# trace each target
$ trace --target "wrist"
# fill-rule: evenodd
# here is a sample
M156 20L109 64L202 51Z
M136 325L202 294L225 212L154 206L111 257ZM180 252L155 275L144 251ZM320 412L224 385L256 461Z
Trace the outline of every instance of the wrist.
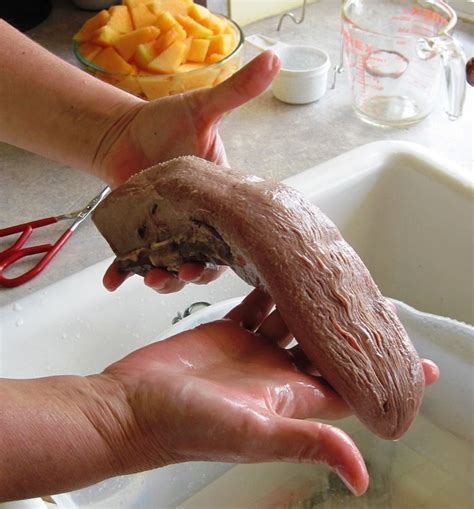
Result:
M118 377L109 373L96 374L85 378L89 388L87 398L83 399L80 407L81 411L101 439L104 449L104 453L107 463L111 465L115 475L128 474L155 467L162 466L150 460L145 443L144 434L134 412L133 406L130 402L132 398L128 390Z
M50 377L32 380L0 380L0 398L2 405L0 416L0 500L20 499L68 491L134 470L133 455L127 456L129 447L127 423L132 422L127 414L128 406L118 383L104 374L89 377L67 376Z
M89 405L84 411L97 430L106 430L101 432L110 460L122 474L128 474L165 466L175 462L171 454L168 454L160 437L162 430L155 428L156 421L150 422L148 409L151 414L160 413L160 409L154 408L153 403L148 403L146 394L140 389L140 383L120 370L110 366L101 374L87 377L89 382L98 396L97 403L93 407Z
M148 167L150 163L143 153L142 149L135 139L133 131L133 123L146 104L142 99L134 98L137 101L132 105L128 104L114 115L110 118L101 135L96 149L93 161L93 173L113 188L118 186L126 181L130 176L139 171Z

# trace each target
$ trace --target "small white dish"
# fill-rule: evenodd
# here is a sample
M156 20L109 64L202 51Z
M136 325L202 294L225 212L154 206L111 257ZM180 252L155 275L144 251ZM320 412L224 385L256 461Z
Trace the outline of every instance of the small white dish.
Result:
M281 69L272 84L272 91L275 97L283 102L291 104L307 104L318 100L326 94L328 73L330 66L330 59L326 52L313 46L303 45L289 45L261 35L246 36L246 42L262 51L270 49L279 56L281 63Z

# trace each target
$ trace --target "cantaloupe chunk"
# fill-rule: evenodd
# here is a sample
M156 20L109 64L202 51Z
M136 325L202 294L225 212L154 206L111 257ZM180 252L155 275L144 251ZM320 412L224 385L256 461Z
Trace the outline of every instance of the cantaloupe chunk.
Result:
M134 95L142 95L142 89L139 82L139 77L130 75L124 78L116 83L116 86Z
M106 24L121 34L130 32L133 30L133 26L132 21L128 7L125 5L114 5L109 8L110 18Z
M98 45L94 44L90 42L85 42L81 44L80 44L78 49L80 54L85 58L88 60L92 60L102 49L102 47Z
M182 64L181 64L178 68L176 72L179 73L184 73L194 71L200 69L201 69L207 65L204 63L191 63L187 62Z
M205 62L211 64L219 62L224 59L226 55L225 55L218 53L212 53L207 56Z
M111 46L115 43L120 36L120 34L115 30L108 25L104 25L104 26L95 31L92 35L91 40L94 44L97 44L104 47Z
M226 34L230 35L231 39L231 47L230 52L234 51L238 44L238 41L236 32L233 28L232 26L228 25L225 29L223 33Z
M210 45L210 39L204 39L194 38L192 40L190 48L187 56L187 60L193 62L204 62Z
M148 0L148 2L153 4L153 10L156 10L158 12L164 12L168 11L175 17L180 14L184 15L187 14L189 7L193 4L193 0Z
M154 40L159 36L160 32L158 28L154 26L147 27L144 27L123 35L118 38L114 45L117 50L124 59L128 61L132 58L139 44L147 43Z
M145 4L149 2L151 0L124 0L121 2L129 8L129 9L139 4Z
M177 41L184 41L187 35L185 31L179 23L178 23L158 38L156 42L156 49L157 55L166 49L172 44Z
M148 65L158 54L156 50L156 45L154 41L138 45L133 57L133 59L141 69L146 70Z
M138 77L138 80L141 88L149 100L153 100L170 95L172 84L171 78L166 76L147 75L143 74Z
M209 38L210 43L208 52L210 54L215 53L219 53L223 55L227 55L230 51L232 46L232 37L228 34L219 34L221 35L216 35Z
M166 32L167 31L177 24L176 18L169 12L165 12L160 15L159 15L157 20L155 24L162 32Z
M196 70L192 73L188 75L182 80L183 84L183 92L200 88L207 88L211 87L219 73L219 68L210 68L204 64L204 68L200 70ZM190 64L183 64L186 65L192 65Z
M211 14L209 10L205 7L198 4L193 3L189 8L187 14L200 24L204 19L205 19L209 18Z
M168 74L175 73L178 68L181 64L186 50L186 47L184 43L180 41L176 41L161 53L148 65L148 69L154 72L166 73Z
M110 46L105 48L96 55L92 61L95 65L99 67L109 71L113 73L122 74L130 74L133 70L132 66L121 57L120 54L112 47Z
M175 17L182 26L186 31L189 36L200 38L204 38L209 37L213 35L213 31L205 27L199 23L189 16L179 15Z
M79 31L74 35L73 39L78 43L85 42L90 40L93 33L101 27L105 25L109 19L110 15L107 10L102 10L94 16L85 22Z
M148 27L154 24L157 20L157 16L148 9L147 5L140 3L130 8L130 12L134 28L134 29L138 29L144 27Z
M192 37L189 37L185 39L184 42L186 49L185 53L183 57L183 62L186 62L188 57L188 56L191 46L193 39Z
M215 35L223 33L225 29L228 25L227 19L214 15L216 14L212 14L207 18L202 20L201 23L204 26L210 29Z

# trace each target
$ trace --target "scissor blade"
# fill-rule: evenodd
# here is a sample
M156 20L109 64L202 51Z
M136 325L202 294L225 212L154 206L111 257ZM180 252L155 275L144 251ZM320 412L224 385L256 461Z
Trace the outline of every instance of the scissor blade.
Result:
M76 215L76 219L69 230L73 231L88 217L110 192L110 188L106 187L96 196L80 211Z

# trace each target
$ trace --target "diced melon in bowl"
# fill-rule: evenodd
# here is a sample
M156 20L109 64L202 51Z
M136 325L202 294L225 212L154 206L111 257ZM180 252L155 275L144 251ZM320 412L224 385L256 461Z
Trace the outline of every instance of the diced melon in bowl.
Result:
M170 95L171 95L172 81L169 77L165 77L153 75L149 76L141 75L143 76L139 76L139 82L140 86L144 93L146 98L150 100L153 100Z
M90 41L93 33L100 28L106 24L110 17L109 11L102 10L84 23L80 30L75 34L74 39L78 43Z
M168 31L170 29L178 23L176 19L170 12L166 11L167 12L164 12L159 15L155 24L158 28L164 32Z
M120 36L118 40L114 44L115 48L126 61L130 60L133 56L139 44L147 43L155 40L160 34L160 30L153 26L139 28L126 34Z
M148 70L166 74L172 74L176 72L181 64L186 50L184 42L176 41L165 50L162 52L153 60L148 65Z
M104 47L113 46L120 36L121 34L107 24L94 31L92 35L90 41L93 43Z
M139 77L135 75L128 75L120 80L116 82L116 86L134 95L140 95L144 92L140 84Z
M114 29L120 33L127 33L133 30L133 25L130 13L130 11L126 5L115 5L109 8L110 17L107 23L110 27Z
M243 45L243 35L239 27L229 19L212 13L205 7L195 4L190 0L123 0L122 5L115 5L95 15L83 25L74 37L73 49L78 60L86 69L97 77L133 94L150 100L203 87L211 87L225 79L240 67Z
M130 8L130 12L134 28L136 29L150 26L154 24L157 20L157 15L150 10L147 5L142 3L134 6Z
M209 39L203 39L196 38L192 39L190 49L188 55L187 60L191 62L204 62L209 48L210 43Z
M133 69L131 65L119 55L119 53L112 47L106 47L97 54L92 61L96 66L115 74L130 74Z

